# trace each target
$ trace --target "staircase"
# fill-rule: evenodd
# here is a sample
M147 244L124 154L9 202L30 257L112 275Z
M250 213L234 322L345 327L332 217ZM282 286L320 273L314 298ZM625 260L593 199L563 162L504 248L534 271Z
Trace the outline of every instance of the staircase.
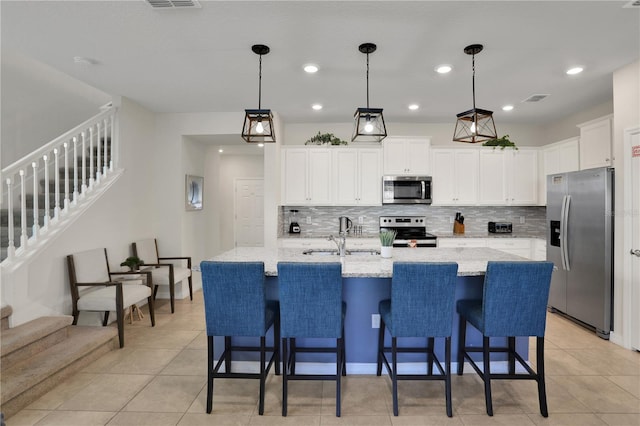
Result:
M104 354L118 347L117 332L116 327L72 326L72 316L42 317L13 328L8 328L8 319L12 312L11 306L5 306L1 308L0 367L0 405L5 418L10 417L36 400L61 382Z

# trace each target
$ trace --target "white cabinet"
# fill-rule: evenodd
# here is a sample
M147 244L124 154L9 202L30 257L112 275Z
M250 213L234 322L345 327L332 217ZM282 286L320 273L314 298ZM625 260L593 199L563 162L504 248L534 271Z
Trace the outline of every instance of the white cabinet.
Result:
M385 175L429 175L429 157L430 139L422 137L387 137L382 141L383 149L383 170Z
M377 148L333 148L333 181L334 205L380 205L382 188L381 179L381 150Z
M604 117L577 125L580 129L580 169L587 169L599 167L614 166L611 147L612 137L611 123L613 115L609 115Z
M537 150L521 148L518 150L482 149L479 154L479 204L486 205L537 205L538 187L538 169Z
M531 243L532 240L528 238L497 238L493 239L487 239L487 247L499 250L529 259L531 259L532 254Z
M432 199L434 205L475 205L478 200L478 151L475 149L433 149L431 152L432 163L431 167L432 175Z
M547 176L551 174L567 172L579 170L580 166L579 157L579 138L575 137L544 146L540 152L541 158L541 171L539 179L539 193L538 200L540 205L546 205L546 184Z
M438 247L443 248L470 248L487 247L487 239L481 238L438 238L437 243Z
M532 260L541 261L547 260L547 244L546 240L537 238L532 240L532 248L531 246L532 257L531 255Z
M332 162L330 149L308 148L288 148L283 150L283 166L282 181L283 205L330 205L332 201L331 187L332 177L331 168Z

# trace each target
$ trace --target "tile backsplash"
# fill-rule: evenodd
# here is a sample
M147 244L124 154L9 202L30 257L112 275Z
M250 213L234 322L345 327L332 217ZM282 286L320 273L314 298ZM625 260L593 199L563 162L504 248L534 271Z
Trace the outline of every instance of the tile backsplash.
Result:
M375 207L351 206L340 207L330 206L281 206L279 213L279 237L289 236L290 210L298 210L297 219L301 229L300 237L321 237L338 233L339 222L337 217L344 216L349 217L355 225L361 224L363 236L377 236L379 227L379 216L392 216L396 215L417 216L425 216L427 220L427 231L436 235L444 235L451 234L453 227L452 220L457 212L461 212L465 219L465 234L487 234L487 221L504 221L513 223L513 234L544 238L546 226L546 208L535 206L531 207L507 206L426 206L404 205L392 205ZM362 217L362 224L358 222Z

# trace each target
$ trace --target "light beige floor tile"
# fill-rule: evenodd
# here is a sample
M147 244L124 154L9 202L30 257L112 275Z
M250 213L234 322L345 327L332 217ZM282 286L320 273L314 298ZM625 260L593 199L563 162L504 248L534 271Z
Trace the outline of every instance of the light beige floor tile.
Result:
M160 374L165 375L196 375L206 378L207 374L207 350L202 350L184 349L164 368Z
M608 347L608 349L584 349L574 350L568 349L565 351L591 370L591 375L635 375L640 379L640 364L628 359L618 351Z
M168 330L155 328L147 330L141 333L138 329L138 335L131 339L130 345L134 347L139 347L161 349L182 349L192 342L201 332L196 331Z
M82 371L84 373L105 373L110 371L113 366L131 355L136 349L131 344L127 344L125 347L110 351L86 366ZM132 339L131 334L136 334L137 332L133 331L129 333L125 332L127 343L132 343L128 341Z
M607 376L607 378L631 394L640 399L640 376Z
M161 372L180 352L178 349L160 349L132 348L125 356L121 357L118 361L102 371L102 372L114 374L148 374L155 375Z
M98 411L118 411L123 407L142 389L154 378L150 375L102 374L95 377L90 384L60 405L59 410Z
M537 425L568 426L596 426L607 425L603 421L598 418L595 414L579 413L567 414L569 413L564 413L560 414L551 414L546 418L532 414L529 415L531 420Z
M186 349L201 349L207 350L208 348L207 337L206 331L201 331L198 335L189 345L187 345Z
M116 413L115 412L95 411L56 411L52 412L37 423L37 426L103 426L107 424L111 418L113 418Z
M519 425L517 426L536 425L526 414L501 414L497 413L493 416L489 416L485 414L464 414L460 415L462 422L465 426L482 426L489 425L493 426L498 425L510 426Z
M596 374L592 368L575 357L568 351L561 349L545 349L545 374L547 377L561 375L572 375L576 376L581 375L594 375Z
M185 315L181 314L181 316L165 323L161 324L159 327L164 330L172 329L175 330L196 330L201 331L205 329L205 320L204 315Z
M124 411L176 412L186 412L201 391L206 382L205 377L185 376L157 376L125 406Z
M79 392L93 381L97 375L95 374L79 373L64 381L28 406L27 409L55 409L67 400Z
M607 425L612 426L636 426L640 425L640 414L617 414L613 413L611 414L601 414L600 417Z
M329 425L327 426L336 425L363 426L391 426L392 424L391 420L388 415L341 415L341 417L337 417L334 415L323 415L321 418L321 426Z
M453 417L450 418L445 415L408 416L404 415L395 416L389 415L393 426L463 426L464 424L460 416L456 415L454 411Z
M486 414L486 406L484 394L484 386L479 377L475 374L466 374L462 376L452 375L452 388L453 408L455 413L462 414ZM506 381L501 380L492 381L492 394L493 410L494 414L517 414L524 413L523 407L518 403L510 393Z
M195 413L187 413L182 418L178 424L178 426L208 426L212 425L219 426L245 426L250 424L251 415L243 414L223 414L213 413L209 414Z
M420 416L446 414L445 386L443 382L429 381L399 381L398 386L398 397L399 413L403 415L414 416ZM387 404L391 413L393 408L391 380L386 378L384 387L388 388Z
M43 418L48 415L52 411L46 410L36 410L26 409L21 411L15 415L5 420L7 425L14 426L32 426L34 425Z
M235 415L250 416L257 412L259 393L259 381L250 379L214 379L213 403L212 414L221 415ZM198 396L186 412L196 414L201 414L206 412L206 402L207 386L205 385ZM265 395L265 413L270 406L270 403ZM266 385L267 394L271 388L270 379L268 377ZM277 401L277 409L273 408L274 413L280 414L279 407L279 401Z
M390 396L385 385L385 379L381 376L347 376L342 378L341 399L341 414L345 416L358 415L385 415L389 413L387 401L391 401ZM336 407L336 383L333 381L324 381L323 392L322 414L328 416L335 413Z
M577 399L596 413L640 413L640 400L624 390L606 378L599 376L586 376L582 377L572 376L567 376L559 383Z
M181 413L161 413L139 412L119 412L106 426L176 426L184 414Z
M253 426L255 425L262 426L279 425L286 426L290 425L295 426L317 426L321 424L321 417L318 415L290 415L286 417L274 416L263 416L255 415L251 417L249 425Z
M326 402L323 396L323 381L296 380L288 382L288 416L320 416L322 412L323 406ZM281 415L282 405L282 376L270 376L266 386L264 415L275 416ZM254 390L257 399L258 392L257 381ZM330 409L335 413L335 401Z
M548 412L553 414L558 413L591 413L590 409L570 394L560 383L564 379L560 376L555 378L551 377L546 377L546 388ZM517 404L528 414L540 414L540 409L537 387L536 383L532 381L506 381L505 385Z

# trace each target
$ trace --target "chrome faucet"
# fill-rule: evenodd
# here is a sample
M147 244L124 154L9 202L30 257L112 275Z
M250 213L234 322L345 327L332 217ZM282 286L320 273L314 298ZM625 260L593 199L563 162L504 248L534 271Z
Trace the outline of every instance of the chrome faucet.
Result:
M344 257L346 253L346 233L340 233L339 239L337 239L332 235L330 235L327 239L328 241L332 241L336 244L338 252L341 257Z

